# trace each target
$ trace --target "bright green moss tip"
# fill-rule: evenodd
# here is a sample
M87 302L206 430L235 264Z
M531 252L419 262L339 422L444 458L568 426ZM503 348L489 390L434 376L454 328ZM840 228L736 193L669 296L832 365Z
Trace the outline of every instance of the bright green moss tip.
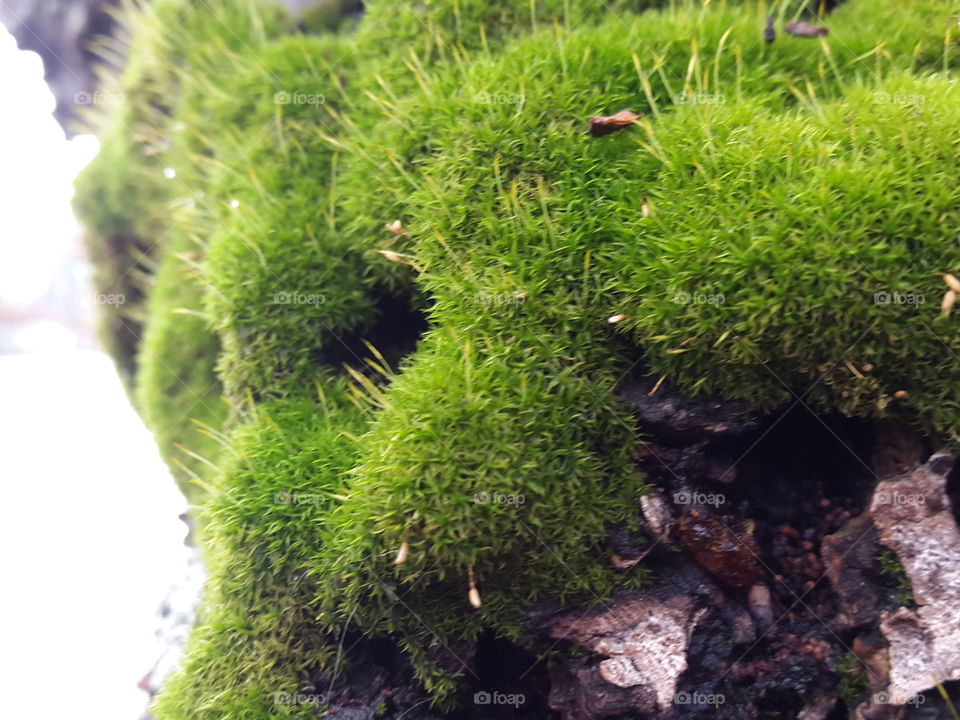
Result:
M770 9L754 3L679 4L431 1L369 4L363 19L306 18L298 25L252 4L227 1L191 19L192 37L130 63L130 90L168 88L172 102L135 104L164 143L160 156L143 155L132 134L111 135L84 181L80 207L100 248L124 233L157 242L142 288L149 289L136 395L164 450L197 488L211 579L186 662L156 703L160 720L291 717L304 710L277 703L276 693L307 689L331 664L344 629L397 639L438 704L456 700L458 669L442 647L472 641L486 629L521 640L523 611L538 602L591 602L645 581L644 568L614 572L605 538L612 525L634 528L644 484L632 465L638 427L613 390L632 371L665 375L688 393L746 399L765 409L792 402L863 418L896 417L939 436L957 431L960 379L944 359L960 352L955 316L939 316L944 272L960 273L960 174L956 162L960 110L954 2L846 2L825 20L831 34L818 41L782 35L770 46L759 35ZM587 118L628 108L642 116L635 125L604 138L587 135ZM136 177L144 208L123 206L116 182ZM163 167L175 168L179 183L147 199ZM794 5L774 10L780 24L801 11ZM106 288L120 264L101 261ZM483 602L472 608L467 593L473 584ZM171 228L160 238L146 218Z

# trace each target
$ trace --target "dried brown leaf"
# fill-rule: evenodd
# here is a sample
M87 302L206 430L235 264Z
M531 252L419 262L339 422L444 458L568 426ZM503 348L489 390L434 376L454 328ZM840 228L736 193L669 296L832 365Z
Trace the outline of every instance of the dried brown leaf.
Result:
M641 116L628 109L624 109L612 116L597 116L589 118L589 134L595 137L601 137L622 129L631 125L641 117Z

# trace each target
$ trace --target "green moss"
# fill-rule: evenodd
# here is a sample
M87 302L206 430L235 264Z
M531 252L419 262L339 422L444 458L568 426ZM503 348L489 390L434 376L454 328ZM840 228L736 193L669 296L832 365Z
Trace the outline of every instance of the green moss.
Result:
M201 514L209 577L197 627L191 636L182 669L165 685L154 711L160 717L202 720L312 717L310 704L299 707L286 701L285 696L326 692L310 684L311 673L329 662L332 642L313 618L312 599L323 580L312 574L314 556L321 550L321 520L329 510L354 459L354 446L347 433L358 430L364 415L345 399L343 384L332 383L325 388L323 401L304 397L263 404L230 433L230 451L219 472L211 478L212 492Z
M205 154L224 171L215 184L218 203L238 202L238 212L213 236L209 258L210 315L217 318L226 349L220 366L231 396L282 394L311 377L317 365L353 358L349 337L369 331L384 303L420 304L411 291L409 272L370 251L388 235L383 226L394 218L388 213L375 218L340 209L344 198L333 178L343 148L335 138L341 134L361 134L392 105L390 98L400 88L415 88L417 74L404 67L412 48L384 41L378 33L388 30L395 38L416 27L420 39L425 25L438 48L471 37L479 41L481 24L490 38L525 31L514 23L521 4L526 18L531 8L527 1L507 9L481 2L463 9L455 4L389 4L389 22L381 14L387 6L374 4L364 16L355 42L332 37L287 39L250 56L227 95L215 88L216 78L210 78L200 94L205 126L232 129L226 137L209 135ZM535 27L574 14L581 22L598 15L593 5L550 3L535 9ZM364 195L398 191L364 179ZM200 116L186 102L181 115L186 126ZM358 68L356 48L367 49ZM431 62L428 51L416 64ZM383 76L392 78L397 87L389 87Z
M614 459L631 442L632 428L611 394L618 378L641 360L693 393L705 391L771 406L800 395L814 407L873 417L885 412L892 392L925 375L931 392L952 397L948 411L930 403L920 422L943 431L951 428L956 383L922 361L955 334L932 334L937 311L923 315L873 303L873 293L911 286L931 297L943 285L934 271L957 266L956 249L937 241L937 226L957 227L957 183L949 168L958 88L952 80L902 75L915 61L914 53L890 54L881 84L814 70L838 56L856 57L871 38L831 55L810 44L802 58L789 46L782 57L724 57L692 68L697 75L730 74L728 85L671 86L670 74L689 64L689 54L658 78L625 75L638 38L610 39L613 24L569 34L561 47L548 35L520 43L489 64L479 60L460 81L461 94L443 95L430 86L357 145L357 169L345 177L355 206L377 207L371 193L360 190L360 178L392 174L401 188L389 201L403 202L411 239L406 246L434 305L431 330L413 361L386 393L383 410L363 439L350 497L331 519L338 531L331 545L357 595L338 589L337 600L393 596L382 589L392 549L408 540L412 559L398 577L441 639L486 625L509 633L508 611L498 601L524 587L526 603L558 589L543 561L567 563L571 578L599 567L588 540L602 538L600 523L622 518L638 489ZM584 117L625 107L647 110L656 118L642 128L597 141L584 136ZM720 47L733 18L679 16L670 24L638 24L636 32L686 35L692 25L699 28L695 47ZM514 509L491 514L469 502L473 492L537 495L537 522L526 526ZM487 564L481 585L494 606L466 620L453 618L457 584L464 591L468 571ZM603 506L578 505L576 532L558 505L570 476ZM413 147L406 175L395 157L371 164L376 149ZM546 559L513 541L538 536L559 553ZM521 103L478 103L472 93L495 90ZM399 608L385 625L394 633L408 631ZM925 201L886 209L891 194ZM872 370L858 376L842 362L848 358ZM847 98L830 104L816 101L815 92ZM630 316L612 329L605 318L620 313ZM656 210L652 218L640 212L644 196ZM499 573L521 580L498 588ZM589 583L601 593L606 585L598 574ZM629 332L635 351L615 340ZM555 438L553 447L538 447L539 437ZM704 102L678 103L680 92ZM905 154L915 172L902 169ZM917 237L930 239L925 253ZM367 548L358 537L377 539Z
M627 67L635 38L596 43L608 28L572 33L561 49L549 53L550 39L535 38L505 53L494 67L477 62L463 88L510 88L523 62L523 107L476 103L468 97L420 98L422 110L405 122L406 134L389 122L385 134L413 139L428 117L431 151L410 161L420 174L406 209L426 222L411 232L424 286L456 325L476 325L484 315L475 299L485 293L546 292L543 302L572 323L595 322L618 312L632 316L616 329L631 331L651 366L689 388L774 405L821 380L809 399L820 407L837 407L852 415L883 412L894 390L918 385L913 363L941 341L927 326L936 321L936 310L904 318L904 308L873 304L873 293L908 288L934 299L945 288L934 273L954 266L949 248L934 240L942 223L955 226L952 185L940 182L948 165L951 82L915 80L898 74L897 65L913 65L913 56L891 56L893 79L878 88L868 84L855 91L851 107L827 117L811 83L798 115L772 113L785 105L784 91L768 64L751 69L746 58L727 68L723 59L692 68L709 79L719 67L731 87L704 85L701 103L688 103L668 114L662 105L695 88L670 88L669 74L646 82L614 71ZM581 131L584 116L627 106L652 110L659 107L649 127L590 142ZM927 423L946 431L953 408L938 408L950 383L938 380L929 365L929 387L939 400L924 402ZM875 321L882 324L852 358L877 370L872 378L860 379L843 364L844 354ZM893 188L909 197L924 192L930 201L881 212ZM881 117L886 123L921 122L930 132L907 137L875 125ZM930 238L930 251L912 259L915 269L905 278L903 263L917 248L917 234ZM902 173L903 155L929 158L925 174ZM796 72L792 87L802 87L803 65L788 57L781 72ZM837 78L824 74L818 83L825 94L838 94ZM904 320L916 330L908 343L896 339ZM370 171L361 145L357 172L347 183ZM744 103L735 92L748 81L756 95ZM657 209L652 219L638 212L643 196ZM581 71L567 81L562 73L579 59ZM850 274L860 277L854 299L847 284ZM536 321L530 334L539 340L547 329ZM707 27L719 43L723 22ZM711 297L732 298L738 292L738 302L711 302ZM557 285L582 274L586 283ZM674 27L647 23L669 36ZM604 328L593 331L602 343Z
M691 389L744 398L768 406L797 397L813 407L867 417L896 411L944 434L954 427L957 406L956 385L928 360L960 340L952 320L939 318L939 299L946 287L937 274L960 264L960 250L949 239L960 225L951 159L958 87L953 80L892 77L882 85L851 89L845 103L818 107L796 119L757 113L752 117L723 110L689 118L674 132L655 134L665 154L650 182L660 209L636 258L644 269L623 278L616 305L634 316L624 327L634 332L654 368ZM724 295L725 303L678 306L672 294ZM928 301L920 305L884 304L885 294L922 294ZM894 392L910 390L913 403L888 407ZM876 95L919 98L906 104L877 104Z
M536 602L593 602L644 580L644 570L615 574L604 541L610 524L632 524L644 485L631 460L639 428L612 392L624 375L641 370L665 375L687 392L746 399L765 407L795 401L856 416L898 415L940 434L955 430L960 384L937 358L960 349L954 318L937 318L943 271L960 270L956 128L960 119L953 2L846 3L828 18L829 38L760 40L766 6L678 4L641 14L643 3L477 2L372 3L354 34L280 37L273 15L233 2L222 27L208 17L169 50L173 64L132 63L128 78L158 105L158 88L175 87L155 123L179 182L167 195L187 210L151 213L174 227L159 248L159 270L150 298L138 397L168 456L186 446L187 469L213 488L202 515L211 580L186 664L157 702L160 719L293 717L300 710L277 706L274 692L312 691L317 670L330 667L332 643L347 626L400 641L438 703L456 698L459 648L486 628L519 639L522 609ZM141 166L129 135L108 146L86 195L105 199L84 205L96 231L140 233L111 183ZM397 306L421 309L430 323L414 354L393 375L375 346L419 333L415 322L383 332ZM586 134L586 118L626 108L645 114L638 125L601 139ZM924 295L917 306L874 302L882 292ZM232 418L217 400L220 382L231 402ZM471 581L483 600L478 609L467 602ZM104 174L111 156L124 167L116 176ZM909 390L910 403L891 400L896 390ZM191 418L215 429L198 436Z
M890 3L876 8L848 2L830 18L831 36L820 44L786 36L770 47L759 41L758 26L762 27L764 10L750 6L695 12L686 6L633 18L621 15L596 26L578 27L569 32L544 32L512 44L502 52L476 55L473 61L418 74L422 88L405 98L394 98L390 85L380 91L383 120L373 129L357 133L345 165L370 159L376 165L361 165L354 178L348 171L343 182L352 182L344 193L351 214L363 214L363 208L380 193L364 189L361 180L373 175L387 179L391 195L406 195L414 188L413 178L395 172L397 162L412 173L435 154L472 145L480 151L488 151L492 133L515 132L503 148L527 151L557 124L584 123L589 115L630 107L638 112L660 112L673 104L725 102L743 93L768 99L779 109L814 89L820 97L836 97L841 91L839 84L857 78L879 76L893 68L938 67L944 62L944 40L952 19L941 1L916 5ZM519 130L540 129L530 140L520 137ZM904 15L912 32L901 31ZM472 162L490 159L472 155Z
M210 281L209 310L226 345L220 366L229 391L233 396L283 394L312 381L324 364L339 365L338 357L353 360L343 338L367 330L377 318L378 278L364 254L364 244L341 234L332 195L337 157L326 137L339 131L339 90L351 63L352 48L335 37L315 38L292 37L264 50L248 75L240 75L239 88L248 88L242 134L214 143L213 156L224 169L215 182L216 202L232 208L211 237L206 274Z
M153 430L162 456L167 459L184 495L191 501L199 502L203 484L195 482L206 476L221 450L222 444L217 435L228 413L227 405L221 400L221 384L214 371L216 359L219 353L219 339L209 329L206 319L198 313L202 298L202 288L197 278L195 251L185 249L181 252L168 252L162 259L147 302L149 321L138 358L140 365L136 395L136 402L148 426Z
M444 646L455 646L489 626L507 636L518 634L521 609L543 599L593 601L607 596L615 587L639 581L642 572L627 578L613 571L603 542L609 525L630 522L644 485L631 467L633 426L627 413L597 396L595 388L614 384L614 367L598 368L588 378L562 341L548 341L536 349L522 342L522 337L469 328L461 333L433 331L383 397L381 413L359 444L361 462L352 472L348 498L331 514L329 536L320 560L320 573L340 580L333 594L325 586L323 598L334 618L352 615L355 621L376 631L397 633L412 647L437 649L421 653L436 662ZM480 609L467 613L471 573L484 601ZM524 324L533 310L516 308L512 320ZM404 543L409 547L409 557L398 567L392 564ZM426 675L427 684L444 682Z
M837 670L841 675L838 687L839 696L845 703L848 708L854 708L863 700L870 690L870 684L866 666L854 652L850 651L840 658L837 662Z
M172 118L182 95L195 93L197 78L217 75L241 49L246 51L279 30L283 17L270 4L214 2L199 5L181 0L160 0L128 12L125 24L132 37L123 77L104 81L116 88L120 106L115 115L101 114L101 152L77 180L75 207L86 228L85 237L96 268L94 282L97 293L123 297L123 303L103 306L101 319L103 341L115 359L182 490L192 500L197 500L199 486L190 481L204 474L220 445L201 427L217 430L227 412L219 400L220 384L214 373L219 343L201 315L201 289L183 256L191 256L194 266L205 248L192 237L197 215L184 210L191 204L203 203L204 169L195 169L190 148L172 144L177 130ZM164 177L168 167L179 172L175 178Z
M628 20L636 13L665 3L652 0L615 0L605 3L594 3L587 0L507 0L500 2L485 2L481 0L425 0L421 2L390 2L386 0L377 0L369 3L358 31L358 44L368 48L384 47L398 49L409 56L411 50L430 61L440 57L448 57L457 50L474 51L499 46L507 39L546 27L557 26L567 29L590 24L614 14Z
M901 562L894 552L885 548L876 558L881 574L896 583L897 599L900 605L910 607L915 604L911 583Z
M217 0L199 5L185 0L160 0L128 11L120 35L127 35L130 43L122 78L104 78L109 103L90 118L90 123L100 136L102 150L76 182L75 210L86 226L85 239L96 268L94 283L97 294L123 296L124 302L101 307L101 336L129 386L133 385L144 315L143 302L160 250L170 229L168 206L177 191L163 176L165 152L169 146L171 112L177 101L185 67L194 72L213 74L219 53L261 41L282 22L279 13L251 4ZM224 27L231 31L215 43L209 42L223 35ZM113 105L119 105L117 112L109 112Z

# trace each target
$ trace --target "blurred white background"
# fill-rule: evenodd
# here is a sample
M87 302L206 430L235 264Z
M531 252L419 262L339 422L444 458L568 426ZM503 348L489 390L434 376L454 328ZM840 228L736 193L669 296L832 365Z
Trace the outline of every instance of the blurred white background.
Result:
M3 576L0 609L0 717L39 720L69 716L107 720L134 720L143 714L147 695L136 686L160 656L154 637L156 609L170 586L182 576L189 551L182 545L186 527L177 519L185 504L158 456L153 441L129 403L109 358L97 350L92 336L93 294L77 225L71 213L72 179L96 151L96 139L82 136L69 143L51 115L55 102L44 84L41 61L35 54L19 52L12 37L0 26L0 469L5 511L0 530Z

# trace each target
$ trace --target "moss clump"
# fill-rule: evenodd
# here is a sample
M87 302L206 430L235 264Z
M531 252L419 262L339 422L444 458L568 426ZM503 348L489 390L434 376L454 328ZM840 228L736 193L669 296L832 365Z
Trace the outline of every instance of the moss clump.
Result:
M384 408L362 441L350 497L332 518L339 531L332 547L360 597L378 597L390 549L408 541L418 564L407 573L413 596L452 598L431 608L431 620L464 633L470 622L453 617L454 587L486 561L485 583L493 595L504 566L523 576L520 587L557 593L535 559L510 543L525 536L523 521L513 509L495 516L501 527L468 502L473 492L559 496L579 450L600 463L615 457L632 432L611 394L617 379L641 360L693 392L706 391L770 406L792 399L795 390L812 406L866 416L883 413L910 366L891 354L917 349L916 363L941 340L927 331L933 316L896 317L898 332L913 330L911 342L900 344L889 326L870 336L865 331L891 312L862 290L853 302L850 288L866 287L884 261L898 274L912 256L914 286L932 294L939 262L953 268L960 259L936 240L935 222L956 226L954 179L940 183L948 163L957 87L952 80L901 75L913 55L892 56L889 77L877 85L825 74L798 99L770 78L772 64L797 85L814 64L773 59L749 70L746 59L694 68L707 77L732 68L752 93L738 93L735 83L682 92L716 101L679 103L668 78L617 77L617 92L602 84L628 64L635 38L600 46L611 25L569 34L559 49L551 36L536 36L507 49L495 64L478 61L461 80L460 96L422 95L386 123L385 133L430 148L409 161L417 179L405 197L411 239L406 246L433 301L432 329L384 399ZM592 142L583 133L584 106L599 113L626 106L649 109L657 117L642 130ZM594 499L612 501L595 516L586 504L578 518L618 518L633 491L627 473L608 467L586 476ZM928 200L896 215L903 234L868 223L884 189ZM524 70L523 108L476 102L471 91L507 87ZM566 547L565 518L553 502L539 523L549 547ZM720 46L727 22L695 23L681 15L676 24L700 25L699 47ZM596 566L583 544L561 556L575 577ZM359 141L354 190L366 174L377 130ZM927 173L903 173L902 153L925 158ZM855 364L873 369L856 375L842 362L858 340ZM956 386L949 379L932 380L930 387L942 394ZM560 439L548 452L535 445L540 434ZM918 256L917 234L930 238L931 253ZM495 608L480 621L503 631ZM815 87L844 101L816 102ZM383 540L368 549L350 534ZM624 492L619 504L603 492L607 486ZM550 382L554 398L539 397L536 389ZM640 209L644 196L656 211L648 218ZM620 314L629 316L611 329L605 318ZM921 98L914 103L882 102L893 97ZM360 548L360 561L336 543ZM545 407L561 408L566 415L553 419ZM546 464L546 457L563 462L566 472ZM678 31L668 22L649 33ZM915 131L902 138L905 116ZM838 233L860 250L859 261ZM923 422L938 423L932 406ZM835 228L821 222L826 207ZM580 60L580 73L563 74ZM353 597L339 588L336 600Z
M680 108L638 133L585 144L573 117L563 124L550 95L529 97L522 120L496 108L484 116L476 111L472 138L423 167L423 189L413 195L425 226L416 228L415 256L443 321L475 327L504 312L475 301L485 294L523 290L556 315L558 328L582 327L593 336L584 351L600 356L611 351L603 319L614 314L629 315L615 330L630 333L651 368L691 390L745 398L765 407L782 403L797 389L811 405L868 417L885 411L896 390L907 389L916 403L900 409L944 433L953 426L953 383L936 365L919 362L956 342L949 321L939 319L938 299L946 288L937 274L958 266L958 250L952 238L958 223L951 171L954 81L894 75L883 84L849 88L845 103L812 105L776 114L752 100ZM930 297L925 305L886 304L881 293ZM549 326L540 315L529 320L531 345L537 348ZM523 139L501 152L496 139L512 125ZM557 283L557 277L573 279L588 266L590 285ZM631 201L646 197L656 212L645 218ZM894 197L923 197L923 203L890 206ZM909 104L877 103L877 97L917 98ZM904 157L923 158L904 171ZM907 121L915 131L905 136L901 128ZM481 157L493 158L488 167L478 165ZM868 370L853 372L844 361Z
M957 405L955 386L930 359L960 340L949 318L939 318L939 300L946 288L938 273L960 265L960 248L953 237L960 226L952 174L949 124L958 120L954 106L960 90L954 80L893 76L884 83L851 89L845 102L817 107L816 118L712 112L691 119L676 133L654 135L664 150L663 165L653 178L660 210L644 236L643 271L624 278L617 306L636 316L624 326L640 337L653 367L690 388L769 405L797 399L813 407L870 417L889 411L945 433L954 427ZM676 293L724 296L725 302L677 306ZM930 298L918 305L886 301L895 294ZM878 104L877 96L917 98L906 104ZM909 390L913 401L888 407L898 390Z
M339 132L339 89L351 64L352 47L335 37L311 38L297 37L284 40L266 49L239 82L251 106L243 122L244 131L228 141L218 140L214 157L225 169L213 184L223 205L235 205L211 237L205 272L210 284L208 310L226 344L220 367L231 395L241 397L250 391L258 396L282 395L322 374L324 365L339 364L338 358L353 360L343 338L368 330L377 318L379 264L371 266L364 256L365 245L339 233L332 189L337 157L326 137Z
M551 26L569 28L593 24L600 20L616 15L628 20L638 12L666 4L655 0L616 0L598 5L585 0L505 0L501 2L485 2L481 0L427 0L417 3L377 0L369 3L358 32L358 45L367 48L385 47L397 54L408 54L412 47L429 62L442 58L450 58L453 52L495 49L511 38Z
M203 480L222 448L217 433L228 415L228 408L221 398L221 384L214 371L215 359L220 351L219 338L208 330L207 320L197 312L202 306L202 287L198 281L193 250L165 253L157 271L147 303L148 323L139 355L140 367L135 399L146 423L154 433L162 456L168 461L187 499L198 503L201 499Z
M187 662L159 700L157 717L292 717L302 710L275 704L273 693L313 687L317 671L332 669L330 643L347 627L399 639L437 702L451 702L462 667L451 650L487 629L520 639L523 608L537 601L590 602L643 580L643 569L614 574L603 539L610 524L631 524L643 486L630 456L639 429L612 393L620 378L637 368L669 376L679 388L772 406L787 401L864 417L896 414L940 433L956 430L957 379L932 358L960 349L952 318L938 319L939 272L958 271L959 177L954 163L960 102L951 2L867 4L850 0L827 20L832 33L821 42L783 36L770 46L759 38L768 10L757 4L710 7L680 3L660 11L633 4L474 2L372 3L353 34L272 38L248 11L239 9L189 57L169 72L178 98L165 112L170 162L196 210L175 214L151 300L139 395L154 427L190 415L219 429L223 409L205 419L211 377L223 382L234 412L210 446L216 472L194 472L213 488L204 510L211 581ZM586 118L625 108L644 114L638 125L601 139L585 134ZM395 375L384 356L420 340ZM219 42L235 22L253 32L249 43ZM396 307L422 310L428 326L396 321ZM883 292L926 296L916 305L881 302ZM779 9L778 21L794 18L800 7ZM483 603L468 605L471 584Z
M439 330L432 332L380 401L382 410L359 444L360 463L351 473L348 497L331 514L329 537L320 556L320 573L338 580L338 588L321 587L328 620L352 615L360 625L398 634L412 647L453 646L490 626L503 635L517 635L520 610L540 600L594 599L608 596L613 588L642 580L641 571L626 579L612 569L603 541L609 525L629 523L644 485L631 467L633 426L626 412L596 395L596 388L616 382L615 367L594 367L593 377L584 375L576 357L563 346L576 336L534 347L524 343L520 334L504 333L505 326L529 322L530 310L517 308L499 329ZM464 613L471 579L480 587L483 605L471 614ZM429 689L449 689L449 678L434 677L421 664ZM401 547L409 556L399 567L393 565Z
M308 683L310 672L328 663L331 643L314 618L312 600L324 580L311 573L322 544L321 522L341 489L342 477L354 461L353 444L346 434L360 429L363 414L347 400L344 387L328 386L323 400L307 397L262 404L231 432L228 458L211 480L212 490L200 516L206 561L210 575L197 628L190 638L182 670L167 683L154 711L160 717L176 718L257 720L261 718L311 717L312 708L286 704L283 698L300 692L317 694L324 691Z
M132 388L145 316L143 304L161 247L173 231L167 211L179 188L164 178L172 112L185 79L183 67L191 73L214 73L217 55L224 49L254 45L279 27L281 16L267 2L261 6L217 0L199 6L182 0L158 0L129 11L120 28L121 42L129 42L122 78L104 77L105 96L113 101L97 108L87 121L100 137L101 151L76 182L75 208L87 228L85 238L96 269L93 283L98 294L122 295L125 302L102 308L101 336L117 362L123 378ZM225 27L230 27L230 34L211 47L210 39L219 35Z
M870 683L866 667L863 662L854 652L850 651L840 658L837 662L837 670L841 675L838 686L839 696L849 709L856 707L870 691Z
M104 308L101 333L165 457L189 500L198 500L200 485L192 482L205 475L220 446L210 435L221 425L227 409L220 401L221 385L214 371L221 343L202 316L202 289L197 282L196 268L206 244L197 237L202 219L210 224L212 213L191 211L197 206L204 212L206 169L193 161L194 145L173 142L179 128L173 120L183 95L195 95L197 85L220 73L238 51L258 47L282 28L283 16L269 3L239 3L217 0L199 5L181 0L160 0L131 11L123 24L131 41L123 77L103 80L122 98L118 112L91 119L101 130L101 152L77 180L75 207L87 229L85 237L96 267L95 284L97 292L124 296L124 303ZM193 121L193 132L203 133L207 128Z

